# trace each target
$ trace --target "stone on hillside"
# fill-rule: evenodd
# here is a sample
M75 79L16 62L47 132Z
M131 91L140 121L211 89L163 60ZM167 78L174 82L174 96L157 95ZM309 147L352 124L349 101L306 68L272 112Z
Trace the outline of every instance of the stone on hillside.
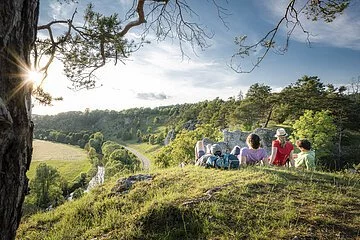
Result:
M152 176L148 174L137 174L139 175L134 175L127 178L124 178L118 179L114 187L112 188L111 193L114 194L118 195L124 193L125 193L131 188L133 184L139 181L141 181L152 180Z
M204 147L205 147L210 144L211 145L215 143L215 142L208 138L203 138Z
M170 142L174 139L175 135L175 133L174 129L172 129L168 131L167 135L164 140L164 144L165 146L169 144L170 144Z
M232 132L227 130L224 130L223 133L224 142L228 143L227 144L228 149L230 149L230 151L237 145L241 147L246 147L246 137L247 137L249 133L248 132L244 132L237 130Z
M231 149L229 148L227 143L225 142L217 142L216 144L220 145L220 146L222 150L222 154L229 153L230 153Z

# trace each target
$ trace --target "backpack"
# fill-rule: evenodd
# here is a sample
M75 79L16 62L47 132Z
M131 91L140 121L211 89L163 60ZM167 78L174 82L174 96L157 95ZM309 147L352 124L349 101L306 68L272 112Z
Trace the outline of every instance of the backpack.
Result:
M217 156L212 155L208 157L206 161L205 167L207 168L212 167L210 168L215 168L217 167L216 163L219 157Z
M225 154L221 156L211 156L207 159L206 163L206 167L220 168L223 169L236 169L240 166L238 158L235 155L231 154Z
M240 165L240 162L236 155L229 153L231 154L225 154L221 157L224 159L224 167L230 169L238 169Z

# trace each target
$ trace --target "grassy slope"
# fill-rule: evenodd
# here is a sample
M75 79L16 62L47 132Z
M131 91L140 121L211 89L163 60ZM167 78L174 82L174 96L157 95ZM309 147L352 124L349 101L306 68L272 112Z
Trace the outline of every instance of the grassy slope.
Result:
M330 173L291 171L283 169L252 167L246 169L226 171L189 166L184 168L174 168L152 172L153 180L137 182L128 192L118 195L111 193L115 180L109 182L80 199L73 202L69 202L50 212L35 215L23 222L20 226L17 239L360 239L360 177L355 175L346 175ZM213 189L211 199L202 198L209 189ZM194 202L183 205L190 201Z
M60 173L66 180L71 181L78 175L82 172L86 172L90 169L91 165L84 150L77 147L65 144L55 143L46 141L38 140L34 140L33 145L34 149L33 152L33 156L30 168L27 175L31 181L35 175L36 167L43 162L58 169Z

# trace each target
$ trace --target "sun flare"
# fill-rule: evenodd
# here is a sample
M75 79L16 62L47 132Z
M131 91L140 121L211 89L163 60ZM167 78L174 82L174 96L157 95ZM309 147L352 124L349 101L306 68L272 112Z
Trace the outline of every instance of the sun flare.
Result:
M43 72L42 74L41 72L34 70L28 70L26 80L27 81L33 84L34 87L38 87L42 85L44 78Z

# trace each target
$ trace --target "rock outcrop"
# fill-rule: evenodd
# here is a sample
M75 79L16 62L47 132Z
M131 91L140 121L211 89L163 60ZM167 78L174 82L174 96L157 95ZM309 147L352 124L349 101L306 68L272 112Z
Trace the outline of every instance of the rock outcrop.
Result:
M251 133L254 133L260 136L262 146L267 152L269 155L271 152L271 148L272 140L274 139L275 131L276 130L264 128L258 128L251 132L244 132L237 130L232 132L227 130L223 131L224 142L219 143L222 148L224 153L229 152L237 145L241 147L245 147L247 146L246 141L247 136Z
M118 179L115 185L112 189L111 191L111 195L119 195L128 192L134 183L141 181L148 181L153 179L153 176L148 174L137 174L139 175L134 175L127 178L122 178Z

